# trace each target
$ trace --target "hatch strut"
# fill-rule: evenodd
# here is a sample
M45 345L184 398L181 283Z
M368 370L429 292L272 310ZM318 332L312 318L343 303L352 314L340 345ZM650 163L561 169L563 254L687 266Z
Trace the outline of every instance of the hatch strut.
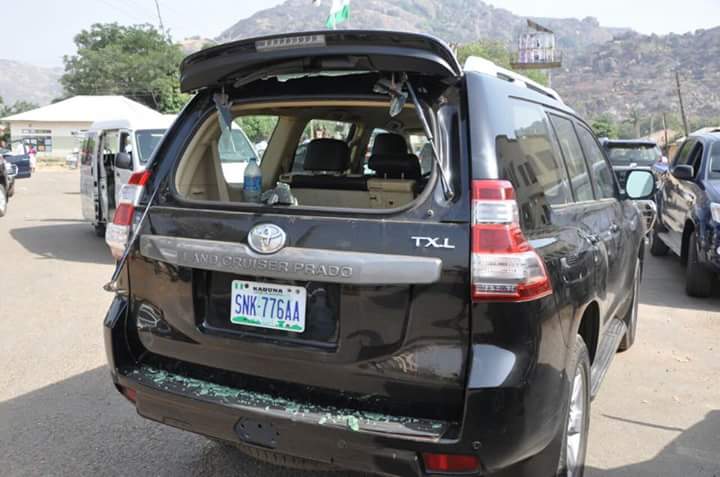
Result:
M143 224L156 197L160 188L160 184L165 178L164 176L156 179L155 183L158 184L153 191L150 197L138 223L134 226L132 234L121 257L118 261L110 281L103 286L104 291L117 292L117 282L123 267L138 237ZM230 132L232 123L232 118L229 99L223 88L220 93L213 94L213 101L215 104L219 119L221 130ZM233 149L237 150L232 134L230 133L230 138ZM168 173L174 168L168 168Z
M164 177L156 181L157 186L154 189L151 195L140 219L134 227L130 240L129 240L121 257L118 261L110 281L103 286L104 291L114 292L118 292L117 284L120 274L132 248L138 237L141 226L145 221L151 206L155 199L160 189L160 182Z
M451 201L454 197L454 192L448 176L440 158L435 139L428 122L421 104L418 99L414 89L406 73L403 72L402 81L407 88L416 111L432 150L435 163L438 168L446 200Z

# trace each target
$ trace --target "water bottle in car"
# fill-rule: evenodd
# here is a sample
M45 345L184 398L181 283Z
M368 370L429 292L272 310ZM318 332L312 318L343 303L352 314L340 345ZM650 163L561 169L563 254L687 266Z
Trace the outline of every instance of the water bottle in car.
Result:
M260 201L260 197L262 192L262 176L261 171L257 163L257 159L253 156L249 161L249 162L244 172L244 181L243 186L244 200L247 202L252 202L256 203Z

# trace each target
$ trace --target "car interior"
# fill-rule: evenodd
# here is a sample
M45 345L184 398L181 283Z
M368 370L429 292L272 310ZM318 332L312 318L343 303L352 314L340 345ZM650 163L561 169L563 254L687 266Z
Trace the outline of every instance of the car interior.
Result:
M264 192L282 184L288 186L298 206L362 209L394 209L411 203L427 187L432 171L432 159L427 140L413 105L406 103L400 113L391 117L387 100L298 100L233 106L232 113L235 119L250 116L271 116L278 119L260 162ZM212 114L198 130L186 149L176 171L174 185L180 198L201 201L243 202L242 184L230 182L223 176L222 151L218 146L222 131L216 114Z

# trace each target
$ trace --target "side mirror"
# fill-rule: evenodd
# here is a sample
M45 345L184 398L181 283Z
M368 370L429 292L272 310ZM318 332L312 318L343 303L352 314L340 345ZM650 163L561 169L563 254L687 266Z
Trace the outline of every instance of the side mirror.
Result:
M627 198L634 200L645 200L653 198L656 191L656 183L654 174L651 171L643 169L636 169L631 171L627 174L625 188Z
M691 181L694 179L694 170L692 166L688 165L678 165L673 168L672 173L677 179Z
M120 169L133 170L133 163L132 158L130 154L125 152L117 153L115 160L115 167Z

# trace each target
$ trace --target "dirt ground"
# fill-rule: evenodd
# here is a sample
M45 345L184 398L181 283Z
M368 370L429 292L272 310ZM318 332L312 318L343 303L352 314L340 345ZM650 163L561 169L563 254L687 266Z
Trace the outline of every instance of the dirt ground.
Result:
M81 218L78 170L40 170L32 179L19 180L6 217L0 219L0 451L0 476L54 475L91 476L99 475L138 476L307 476L311 474L269 467L203 438L142 420L112 386L105 363L101 322L112 296L100 289L112 272L113 265L104 243ZM648 258L641 296L639 337L633 349L617 356L593 406L588 461L588 476L669 477L720 476L720 296L707 300L688 299L683 292L684 271L675 257Z

